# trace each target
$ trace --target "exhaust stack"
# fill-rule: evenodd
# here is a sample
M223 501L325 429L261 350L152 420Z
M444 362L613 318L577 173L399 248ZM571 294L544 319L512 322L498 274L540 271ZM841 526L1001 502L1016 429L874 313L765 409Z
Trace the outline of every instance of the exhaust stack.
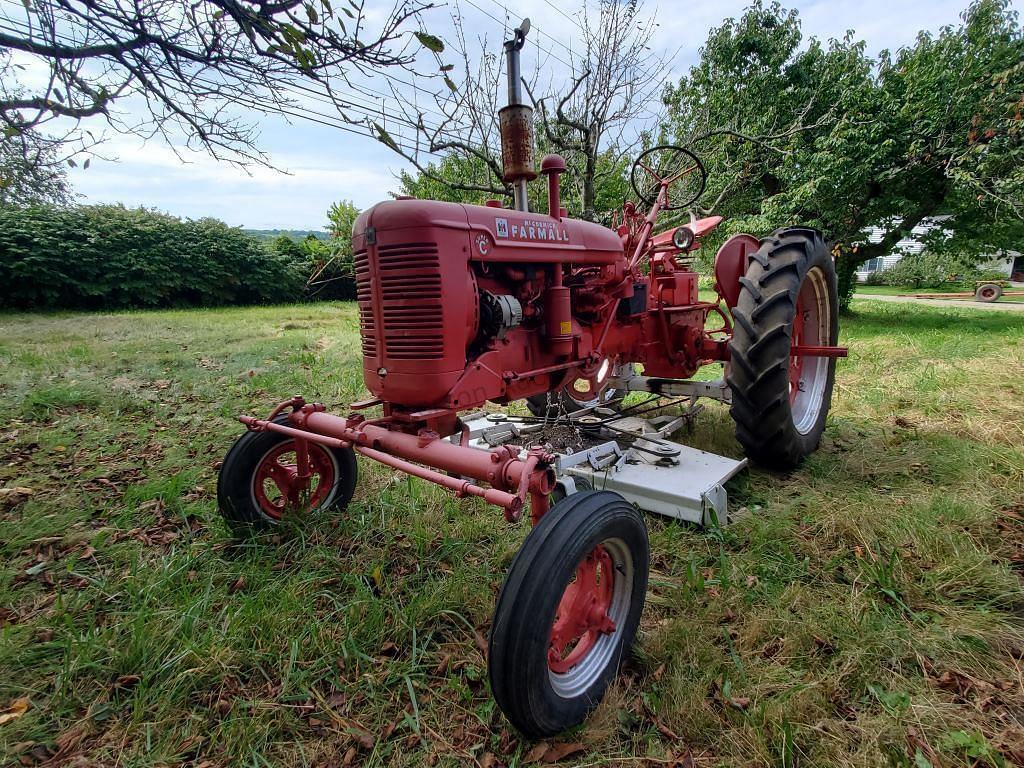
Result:
M514 205L517 210L528 211L527 182L536 178L538 173L534 170L532 108L522 103L520 65L520 53L530 26L529 19L525 19L515 31L512 39L503 43L506 57L508 88L508 104L499 111L499 117L502 146L503 180L514 185Z

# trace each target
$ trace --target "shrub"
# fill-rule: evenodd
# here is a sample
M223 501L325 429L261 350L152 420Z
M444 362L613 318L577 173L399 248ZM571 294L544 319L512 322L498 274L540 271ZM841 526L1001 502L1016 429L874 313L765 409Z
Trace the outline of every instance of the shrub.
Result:
M875 270L875 271L868 273L864 281L863 281L865 285L874 286L886 285L886 270Z
M0 207L0 307L104 309L138 307L197 306L285 302L302 297L305 278L301 266L267 249L254 238L215 219L185 220L147 209L130 209L117 204L62 208L50 206Z
M979 266L977 257L964 257L958 258L926 252L908 255L892 266L869 276L880 281L876 283L869 280L869 284L875 284L915 288L944 288L969 290L973 291L977 280L1004 280L1008 278L1004 272L994 271L985 264Z
M919 254L910 254L905 256L897 263L879 272L879 279L883 285L907 287L918 289L923 288L939 288L950 279L948 267L944 260L927 252L923 252Z
M306 277L306 298L313 300L355 300L356 289L350 236L343 238L333 237L327 242L311 234L300 240L295 240L286 235L280 235L266 244L273 254L297 265Z

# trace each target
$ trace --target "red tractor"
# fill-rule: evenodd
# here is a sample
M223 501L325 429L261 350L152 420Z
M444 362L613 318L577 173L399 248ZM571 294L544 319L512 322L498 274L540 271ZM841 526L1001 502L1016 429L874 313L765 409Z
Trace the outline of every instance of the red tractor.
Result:
M738 439L750 458L767 467L790 470L818 445L829 408L837 356L836 278L831 255L819 231L793 226L763 239L737 234L720 247L714 263L716 300L701 300L690 255L720 218L703 219L654 236L659 212L690 206L704 191L705 171L694 153L679 147L656 147L641 154L632 168L632 186L647 212L628 202L615 229L567 217L558 192L563 159L549 154L540 165L548 187L548 211L527 210L526 182L538 175L533 171L529 108L518 102L518 55L528 26L507 43L511 103L501 111L505 176L516 188L515 209L404 199L383 202L360 214L353 235L364 375L371 399L353 404L350 416L329 415L323 405L295 397L280 404L265 418L239 417L249 430L230 449L219 472L218 499L222 514L236 530L270 529L295 509L342 509L354 495L357 455L503 508L507 520L516 522L528 505L533 526L510 568L499 597L489 638L489 672L493 695L511 722L528 737L548 736L581 722L601 699L636 633L646 594L649 554L646 525L638 509L619 493L562 482L555 450L524 432L522 440L491 446L474 441L462 414L490 403L504 404L526 398L534 415L518 421L581 426L577 413L608 413L594 405L615 405L627 389L669 396L692 394L701 382L686 381L704 364L724 362L726 374L716 396L730 402Z

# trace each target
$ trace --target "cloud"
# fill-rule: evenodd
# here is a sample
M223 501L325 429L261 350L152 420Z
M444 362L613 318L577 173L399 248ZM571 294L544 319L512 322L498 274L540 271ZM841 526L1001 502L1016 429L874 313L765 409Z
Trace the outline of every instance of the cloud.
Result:
M255 116L261 131L260 145L277 167L289 170L291 175L258 166L247 172L193 152L183 165L171 149L158 142L144 143L132 137L115 137L105 151L121 159L116 163L94 161L90 169L72 171L72 182L88 201L152 206L185 217L215 216L232 224L258 228L316 228L322 226L329 203L347 197L364 209L397 189L396 174L408 165L377 141L299 119L289 122L283 118ZM830 0L803 0L785 5L798 7L806 37L841 38L849 28L867 42L869 53L913 43L919 29L934 31L957 20L968 0L862 0L856 3L837 3ZM697 0L683 4L673 0L657 4L648 1L647 10L656 10L659 23L652 46L657 51L678 51L668 77L675 80L694 62L710 28L742 13L749 0ZM564 80L567 67L556 58L569 59L566 48L579 48L579 12L561 0L521 0L507 16L509 30L528 16L534 27L523 55L524 73L528 76L539 66L544 77ZM486 40L489 53L499 54L505 34L505 0L466 0L450 6L430 10L423 21L428 32L449 38L450 12L461 12L468 40ZM371 86L380 91L388 90L378 81ZM443 59L456 61L450 52Z
M105 152L119 159L115 162L94 160L90 168L73 170L73 185L89 201L153 207L186 217L214 216L231 224L255 228L320 228L325 224L328 205L342 198L352 199L359 207L368 207L396 189L394 155L375 142L324 128L322 134L299 125L283 139L273 142L272 158L277 168L254 166L245 170L196 152L183 152L188 162L184 164L169 146L156 142L145 143L132 137L118 137L105 146Z

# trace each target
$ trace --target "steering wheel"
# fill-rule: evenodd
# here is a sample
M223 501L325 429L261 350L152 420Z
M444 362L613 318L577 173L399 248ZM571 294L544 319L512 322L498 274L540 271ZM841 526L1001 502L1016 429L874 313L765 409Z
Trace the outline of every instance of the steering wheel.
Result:
M643 152L632 165L631 182L634 192L647 207L653 206L660 192L662 183L667 181L670 185L668 205L662 210L675 210L687 207L697 200L706 189L707 175L701 162L694 153L681 147L670 145L659 145Z

